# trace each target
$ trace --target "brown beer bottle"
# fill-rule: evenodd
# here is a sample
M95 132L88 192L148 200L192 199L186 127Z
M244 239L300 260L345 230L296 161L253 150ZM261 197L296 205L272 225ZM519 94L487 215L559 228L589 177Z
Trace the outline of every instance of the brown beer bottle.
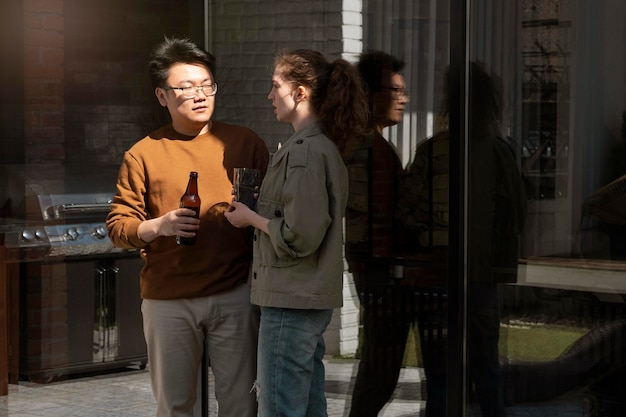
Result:
M197 183L198 173L192 170L190 173L188 184L185 192L181 198L179 208L187 208L195 211L195 218L199 218L201 200L198 194L198 185ZM193 245L196 241L196 236L192 237L183 237L176 235L176 241L178 245Z

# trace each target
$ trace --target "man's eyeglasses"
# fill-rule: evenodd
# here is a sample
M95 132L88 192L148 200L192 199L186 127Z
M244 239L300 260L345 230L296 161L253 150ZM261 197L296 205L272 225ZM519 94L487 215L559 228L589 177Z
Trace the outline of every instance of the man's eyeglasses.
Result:
M183 87L176 87L166 86L161 88L168 90L176 90L180 91L183 98L195 98L200 90L206 96L212 96L216 94L218 87L217 83L213 83L211 84L207 84L195 86Z
M383 87L386 89L391 90L391 95L393 99L397 100L401 100L403 99L407 101L409 100L410 96L409 92L403 88L399 87Z

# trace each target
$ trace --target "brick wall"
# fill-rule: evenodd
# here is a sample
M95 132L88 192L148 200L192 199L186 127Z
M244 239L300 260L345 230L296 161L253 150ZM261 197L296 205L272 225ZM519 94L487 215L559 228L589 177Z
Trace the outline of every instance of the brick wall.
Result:
M216 77L220 85L216 108L216 118L250 126L265 140L272 152L278 143L287 139L292 131L289 125L277 123L267 96L271 87L271 74L274 54L281 49L311 48L320 51L330 59L342 58L351 59L362 50L359 41L351 38L360 35L361 22L359 13L361 1L324 0L318 1L298 0L294 1L278 0L235 1L229 0L217 0L212 2L211 17L209 23L211 35L207 47L216 57L218 66ZM350 6L352 10L342 14L343 5Z
M23 7L24 30L23 34L24 50L24 139L26 172L34 182L50 184L50 188L57 189L61 187L63 170L60 169L65 159L64 110L63 88L64 78L63 66L64 56L63 13L63 0L24 0Z

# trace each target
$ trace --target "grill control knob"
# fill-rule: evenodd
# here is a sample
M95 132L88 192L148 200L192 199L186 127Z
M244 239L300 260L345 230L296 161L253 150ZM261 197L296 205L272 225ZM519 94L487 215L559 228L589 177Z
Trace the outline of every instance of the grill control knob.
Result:
M22 242L27 243L38 243L47 241L47 236L43 229L37 229L31 230L25 229L20 232L19 238Z
M24 241L28 242L34 239L35 235L34 237L33 233L28 230L22 230L21 235L21 239Z
M71 227L69 228L68 228L65 234L67 240L75 240L78 238L79 234L76 228L75 227Z
M92 236L98 239L102 239L106 238L107 234L106 228L104 226L100 225L95 228L93 234L92 232Z

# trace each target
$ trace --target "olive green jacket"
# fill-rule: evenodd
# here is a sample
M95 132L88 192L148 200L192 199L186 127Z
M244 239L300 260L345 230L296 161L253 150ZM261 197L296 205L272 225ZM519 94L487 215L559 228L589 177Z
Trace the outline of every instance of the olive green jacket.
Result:
M342 306L342 280L344 268L342 249L343 243L342 219L346 208L348 193L348 173L341 156L335 144L322 133L316 122L296 132L271 158L265 178L260 189L257 210L259 214L269 219L269 235L259 230L255 230L251 302L261 306L304 309L327 309Z

